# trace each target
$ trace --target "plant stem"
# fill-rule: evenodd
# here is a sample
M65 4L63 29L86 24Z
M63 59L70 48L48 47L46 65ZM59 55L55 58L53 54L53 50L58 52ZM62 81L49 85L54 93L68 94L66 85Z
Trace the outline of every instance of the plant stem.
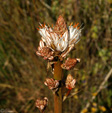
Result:
M54 95L54 113L62 113L62 88L59 88L59 91L55 94ZM58 80L62 80L63 78L63 74L61 66L61 62L59 60L58 62L54 64L54 79Z

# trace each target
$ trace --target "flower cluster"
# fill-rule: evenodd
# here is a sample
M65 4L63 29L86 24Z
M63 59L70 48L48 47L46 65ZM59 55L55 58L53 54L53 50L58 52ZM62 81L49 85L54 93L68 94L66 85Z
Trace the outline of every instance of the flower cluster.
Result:
M71 25L67 27L67 26L62 16L59 16L59 17L56 23L56 26L52 28L47 26L47 25L40 24L40 29L38 29L40 34L42 37L38 48L37 55L44 57L44 59L53 60L55 56L61 56L59 57L65 58L68 53L73 49L75 44L80 40L81 33L81 29L80 28L79 30L78 23L73 26ZM44 52L47 51L46 53Z
M76 44L79 42L81 34L81 30L78 26L79 23L78 23L74 25L70 24L68 27L62 16L58 16L60 17L58 18L55 26L53 27L52 28L44 24L40 24L39 29L37 28L41 36L41 40L40 40L38 49L36 52L37 55L43 57L43 59L47 60L50 62L51 66L54 71L54 78L56 78L59 80L56 80L52 78L47 78L44 83L50 89L51 89L56 97L54 101L59 102L61 102L56 99L60 99L60 96L63 100L63 101L67 98L73 88L75 88L75 86L76 80L70 74L68 75L66 81L62 76L62 69L64 69L68 70L73 69L76 64L80 62L80 59L78 58L67 58L67 60L64 60L64 58L66 58L69 52L75 48L75 44ZM37 106L42 113L46 107L48 103L48 99L46 97L42 100L38 99L36 102L36 108ZM64 89L68 92L66 94L63 89ZM59 106L58 105L56 102L56 104L55 106ZM62 93L59 92L62 90ZM58 107L54 108L57 109L57 108ZM64 61L66 62L63 62Z

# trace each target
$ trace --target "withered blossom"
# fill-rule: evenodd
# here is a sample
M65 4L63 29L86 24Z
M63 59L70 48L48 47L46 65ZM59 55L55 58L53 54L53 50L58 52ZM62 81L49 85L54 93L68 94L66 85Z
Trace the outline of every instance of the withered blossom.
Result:
M51 53L51 49L55 54L53 54L55 58L55 55L60 55L62 57L66 57L67 54L73 49L75 44L78 43L79 39L80 40L81 33L81 29L79 29L78 24L78 23L74 25L67 26L62 16L59 16L58 21L57 19L56 26L53 28L52 28L44 24L45 25L40 24L40 29L38 29L40 34L43 37L41 38L42 40L40 43L42 42L42 47L45 43L45 47L49 48L50 50ZM39 47L37 54L41 56L43 56L42 52L43 51L41 46L41 50ZM46 57L44 54L45 59L53 59L53 57L51 54L49 58L48 56Z
M42 99L37 99L36 102L36 107L42 112L43 112L48 104L48 98L47 97L43 97L45 98L41 100Z
M66 63L64 63L60 66L64 69L69 70L75 67L76 64L80 62L80 59L78 58L66 58L68 59L64 62Z
M71 89L75 88L75 85L76 81L72 76L70 73L67 77L66 82L65 84L67 89L71 90Z
M49 89L53 90L55 93L58 89L59 85L60 85L58 80L54 80L53 78L46 78L45 82L44 83L45 85L49 87Z
M39 56L42 56L45 60L49 59L47 60L53 60L54 59L54 55L53 57L54 53L51 49L46 46L45 45L43 41L41 40L40 39L39 48L38 46L38 51L35 53Z

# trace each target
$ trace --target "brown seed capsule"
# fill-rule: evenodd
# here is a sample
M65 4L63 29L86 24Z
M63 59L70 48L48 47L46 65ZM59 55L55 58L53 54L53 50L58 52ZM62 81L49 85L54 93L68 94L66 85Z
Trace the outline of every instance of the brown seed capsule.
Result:
M42 112L43 112L48 104L48 98L46 97L45 96L43 100L39 99L36 100L36 107Z
M77 59L73 58L66 58L68 59L64 62L66 63L64 63L60 66L64 69L69 70L75 67L75 66L79 61L80 63L80 59L76 58Z
M54 58L54 53L51 49L46 46L44 46L44 42L41 40L39 44L38 51L36 53L38 56L42 56L45 60L49 59L47 60L53 60Z
M73 78L71 74L70 73L67 77L65 85L66 85L66 88L71 90L71 89L75 88L75 86L76 80L74 79Z
M47 78L44 83L45 85L49 87L49 89L50 89L56 92L58 89L59 85L59 81L57 80L52 79L54 78Z

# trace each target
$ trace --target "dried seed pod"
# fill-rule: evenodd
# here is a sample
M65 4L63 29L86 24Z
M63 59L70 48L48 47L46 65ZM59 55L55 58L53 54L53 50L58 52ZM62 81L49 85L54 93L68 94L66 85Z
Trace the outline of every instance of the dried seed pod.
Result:
M42 56L45 60L49 59L47 60L53 60L54 58L54 53L51 49L46 46L44 46L44 42L41 40L39 44L38 51L36 53L38 56Z
M64 62L66 63L64 63L60 66L64 69L69 70L75 67L75 66L79 61L80 63L80 59L76 58L77 59L73 58L66 58L68 59Z
M45 85L49 87L49 89L53 90L55 93L58 89L59 85L60 85L58 80L54 80L53 78L47 78L44 83Z
M45 98L41 100L42 99L37 99L36 102L36 107L42 112L43 112L48 104L48 98L47 97L43 97Z
M76 81L72 76L70 73L67 77L65 85L66 85L66 88L71 90L71 89L75 88L75 85Z

